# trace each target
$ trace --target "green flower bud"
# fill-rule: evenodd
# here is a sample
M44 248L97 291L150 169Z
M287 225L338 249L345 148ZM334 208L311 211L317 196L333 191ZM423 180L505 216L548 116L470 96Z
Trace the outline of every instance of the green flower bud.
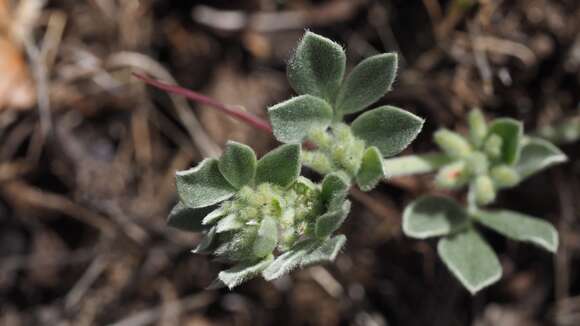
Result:
M494 181L495 185L501 188L505 188L512 187L519 183L521 178L516 170L506 165L500 165L493 168L490 173L491 177Z
M472 143L475 147L480 147L484 140L487 134L487 126L484 115L482 114L481 110L477 109L473 109L468 115L468 119L470 139Z
M466 141L464 137L454 132L447 129L441 129L435 133L434 138L435 143L446 153L451 157L456 158L464 158L468 156L472 151L470 144Z
M470 191L472 191L476 201L478 205L486 205L490 203L495 199L496 195L495 188L493 182L489 176L485 175L481 175L476 178L474 182L470 187Z
M335 170L334 165L329 157L324 153L320 151L316 150L317 151L303 151L302 156L303 164L309 167L319 173L324 175L329 173Z
M464 186L467 182L469 178L469 172L464 161L457 161L444 166L441 168L437 174L435 181L437 185L442 188L449 189L455 189Z
M493 134L488 137L483 146L484 152L492 159L498 159L501 155L501 153L503 142L501 137L495 134Z
M477 151L470 154L465 160L468 168L470 172L474 175L478 175L487 174L489 167L489 163L486 155L478 151Z

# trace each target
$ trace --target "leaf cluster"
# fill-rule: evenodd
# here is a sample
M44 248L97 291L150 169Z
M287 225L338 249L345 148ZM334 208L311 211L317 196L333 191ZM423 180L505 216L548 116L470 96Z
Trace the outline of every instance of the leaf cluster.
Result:
M529 242L551 252L556 252L558 245L558 234L552 225L540 219L516 212L505 210L487 210L479 207L492 203L498 190L514 186L530 176L552 165L566 160L566 156L553 145L544 140L524 136L522 124L517 120L503 118L494 120L488 125L480 111L476 109L469 114L469 135L465 137L455 132L445 129L436 132L434 139L443 152L430 157L428 163L416 159L407 161L428 170L429 163L435 164L435 157L441 166L436 176L436 184L442 188L457 189L465 186L469 187L467 209L450 198L438 196L426 196L418 199L406 207L403 217L403 231L408 236L419 239L434 237L440 237L437 247L438 254L449 269L470 292L474 293L499 280L502 272L497 256L478 231L478 227L487 228L514 240Z

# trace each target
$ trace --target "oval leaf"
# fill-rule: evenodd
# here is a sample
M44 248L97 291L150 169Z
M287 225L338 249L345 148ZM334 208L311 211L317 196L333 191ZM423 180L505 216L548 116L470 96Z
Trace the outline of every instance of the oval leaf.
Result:
M174 207L171 211L168 217L167 222L168 225L175 228L187 231L198 232L206 229L202 223L203 218L214 209L213 207L195 208L190 208L179 202Z
M249 146L232 141L228 141L226 148L219 160L218 166L221 173L228 182L237 189L238 189L250 183L253 179L255 174L257 162L256 156L253 150Z
M383 106L364 113L357 118L352 124L352 129L354 134L365 141L367 146L375 146L380 150L383 157L387 157L395 155L399 153L403 150L414 140L421 130L424 122L424 120L408 112L392 106Z
M276 246L278 242L278 226L275 220L270 216L264 216L261 222L254 244L254 248L253 250L256 257L264 257L272 253Z
M403 215L403 223L402 228L405 235L415 238L422 239L431 237L447 235L466 225L468 218L467 212L458 204L453 200L449 198L438 196L424 196L414 201L405 208Z
M181 201L187 206L193 208L197 208L210 206L230 198L235 192L235 190L219 171L217 159L206 159L194 168L176 173L176 183L177 191Z
M498 211L479 211L477 214L477 219L479 223L507 237L515 240L529 242L541 247L553 253L557 252L558 244L558 234L555 228L549 223L543 220L515 212L504 210Z
M218 276L219 281L223 282L230 290L239 285L255 277L260 275L260 273L270 265L272 261L272 255L262 260L257 262L247 262L238 264L231 268L220 272Z
M342 176L337 173L332 173L327 175L326 175L322 182L321 197L324 204L331 210L338 209L344 200L347 194L349 189L349 185Z
M382 156L378 148L373 146L366 149L362 159L361 166L357 174L356 179L357 183L359 187L362 191L368 191L372 190L385 175Z
M214 248L214 241L216 233L216 227L212 227L211 229L206 232L205 233L201 241L194 250L192 250L193 253L200 254L207 253L211 252Z
M299 267L304 267L317 263L334 261L338 253L346 241L345 235L339 235L322 242L319 240L309 239L301 242L296 245L289 251L277 257L263 272L263 277L269 281L280 277Z
M328 212L319 217L316 221L315 230L316 237L323 239L331 235L341 226L348 215L351 205L350 201L345 201L340 209Z
M302 95L278 104L268 109L269 116L276 139L284 143L301 142L314 129L327 127L331 122L333 115L332 109L328 103L323 100L310 95Z
M518 161L520 153L520 145L523 133L523 126L521 122L510 118L501 118L493 121L489 129L489 135L493 134L497 135L502 139L501 160L507 164L514 164Z
M256 184L266 183L270 183L285 187L291 185L299 176L301 167L300 158L301 149L299 144L287 144L279 147L270 152L260 159L257 166L256 177Z
M567 161L566 155L555 146L549 142L538 138L527 138L522 147L520 159L518 161L515 167L522 179L537 173L540 171L556 164L562 163Z
M340 45L326 38L311 32L306 32L299 44L294 55L288 64L287 69L288 78L291 85L298 94L308 94L323 98L329 101L333 101L339 88L344 74L346 62L346 55Z
M502 272L501 266L496 255L490 247L474 228L468 228L462 232L440 239L437 247L438 253L445 264L458 280L473 294L497 281L501 278Z
M352 71L346 79L341 88L338 94L336 105L338 112L345 114L357 112L376 102L389 91L396 76L398 61L396 53L386 53L373 56L366 59L359 63Z

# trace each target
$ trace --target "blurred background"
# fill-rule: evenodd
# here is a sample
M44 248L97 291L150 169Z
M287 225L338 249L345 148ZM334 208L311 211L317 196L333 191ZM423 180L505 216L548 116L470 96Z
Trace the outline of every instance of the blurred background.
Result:
M576 0L208 0L204 1L166 0L0 0L0 325L110 325L472 325L580 325L580 164L580 3ZM340 231L348 236L347 247L334 264L305 269L271 283L256 279L234 290L205 290L223 266L209 258L189 253L200 237L165 227L166 214L175 202L174 173L219 152L228 138L247 143L262 154L277 144L271 137L208 108L148 87L130 74L137 71L199 92L265 117L265 108L293 95L285 77L285 63L306 28L336 40L346 48L350 65L379 52L397 51L402 66L394 90L378 103L397 105L427 119L426 128L406 153L432 151L431 132L442 126L465 131L465 113L479 105L489 117L508 116L523 120L527 132L543 136L557 143L571 157L568 163L548 170L513 189L503 192L497 205L550 220L560 231L562 244L556 257L529 245L514 243L492 233L485 234L499 254L505 275L501 281L472 298L437 259L433 242L407 239L400 232L400 216L403 206L418 195L434 190L427 177L398 178L368 194L354 194L352 214Z

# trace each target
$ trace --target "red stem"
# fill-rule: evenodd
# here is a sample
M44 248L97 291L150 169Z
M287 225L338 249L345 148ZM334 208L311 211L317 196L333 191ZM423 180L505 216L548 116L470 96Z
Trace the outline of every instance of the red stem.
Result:
M210 106L241 121L268 133L272 134L272 127L267 121L255 115L241 110L237 107L229 106L211 98L190 90L184 88L177 85L173 85L153 79L137 73L133 73L133 75L148 84L155 87L168 92L183 96L193 101Z

